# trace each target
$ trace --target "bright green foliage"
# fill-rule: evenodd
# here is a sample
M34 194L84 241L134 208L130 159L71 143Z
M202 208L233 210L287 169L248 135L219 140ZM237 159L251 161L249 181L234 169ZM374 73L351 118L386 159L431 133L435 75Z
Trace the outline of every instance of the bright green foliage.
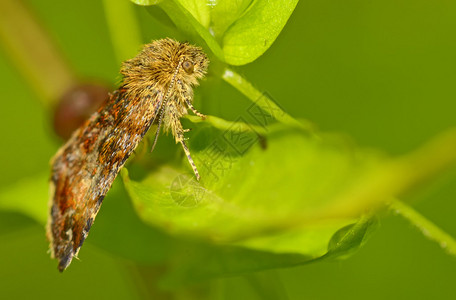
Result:
M325 257L335 256L341 258L348 256L352 253L357 250L366 242L370 235L377 226L376 225L378 224L376 218L371 215L362 216L357 223L348 225L342 228L335 233L332 237L329 243L328 248L328 252Z
M206 28L209 26L210 20L210 7L208 2L207 1L195 0L179 0L178 2L187 10L190 12L190 13L196 20L198 22Z
M231 1L224 0L220 1L217 1L215 6L213 6L210 12L211 14L211 29L213 30L214 36L218 37L222 37L227 30L231 25L239 20L247 10L250 5L254 2L258 2L259 1L245 0L239 0Z
M123 176L126 187L140 216L147 222L174 233L197 236L215 242L243 244L249 247L274 252L299 253L315 257L324 254L330 237L337 230L351 220L354 211L327 221L327 212L338 198L353 187L359 186L358 182L375 170L381 160L375 155L366 151L354 149L341 141L324 140L310 137L306 133L280 126L268 127L268 134L261 138L254 132L238 131L235 126L225 132L206 126L195 131L191 137L192 154L201 174L202 180L198 183L192 174L188 174L185 160L176 168L165 165L138 181L130 179L124 168Z
M260 1L244 0L234 1L224 0L211 2L202 0L185 1L169 0L158 3L160 7L165 11L179 29L196 38L202 38L218 59L232 65L243 65L253 61L263 54L273 43L285 25L292 13L298 1L297 0L289 1Z
M276 0L274 1L255 1L251 8L226 31L223 37L223 46L226 62L235 65L242 65L250 62L262 55L273 43L293 11L298 1L284 1Z

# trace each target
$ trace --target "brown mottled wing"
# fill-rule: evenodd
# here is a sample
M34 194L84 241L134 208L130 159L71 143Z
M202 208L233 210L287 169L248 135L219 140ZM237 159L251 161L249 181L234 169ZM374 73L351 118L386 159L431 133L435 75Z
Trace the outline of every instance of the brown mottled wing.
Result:
M156 91L152 94L137 96L129 95L124 89L119 89L110 98L107 104L91 117L71 138L59 151L52 161L50 217L48 223L47 235L51 243L52 256L59 260L58 270L62 271L67 267L82 245L98 212L104 197L110 188L120 169L136 147L155 119L162 101L163 95Z

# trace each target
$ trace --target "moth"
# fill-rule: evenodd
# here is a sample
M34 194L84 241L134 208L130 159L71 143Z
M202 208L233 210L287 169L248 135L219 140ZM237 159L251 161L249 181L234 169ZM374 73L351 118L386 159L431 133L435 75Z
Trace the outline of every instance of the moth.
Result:
M167 38L146 44L137 56L123 63L120 72L123 78L119 88L111 94L105 104L86 121L80 128L76 130L66 144L58 150L51 162L50 195L50 211L47 227L47 236L50 242L51 257L57 259L59 272L65 270L77 255L92 225L104 198L120 170L151 126L156 123L157 127L152 150L155 146L162 124L166 132L171 131L176 143L180 143L198 180L200 176L192 159L184 137L185 131L179 119L186 114L188 109L198 116L205 117L193 107L193 87L198 85L198 80L205 76L209 61L201 48Z

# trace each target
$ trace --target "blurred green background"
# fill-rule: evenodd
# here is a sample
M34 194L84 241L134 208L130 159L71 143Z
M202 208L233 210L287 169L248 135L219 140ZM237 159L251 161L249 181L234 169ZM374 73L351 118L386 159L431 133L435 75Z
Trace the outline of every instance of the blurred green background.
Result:
M300 1L288 23L271 48L255 62L236 69L262 91L267 91L291 116L309 119L323 130L345 133L360 145L378 148L392 154L402 154L415 148L436 134L455 124L456 97L456 1L319 1ZM381 220L381 226L365 247L349 259L342 261L324 261L290 269L274 270L244 276L212 280L190 290L183 287L170 291L157 291L151 288L160 272L159 266L145 278L142 269L131 262L99 249L88 239L81 254L81 262L75 261L64 274L57 273L56 264L46 252L48 248L43 227L32 220L19 214L0 211L0 299L46 298L51 299L109 298L113 299L140 298L153 295L158 299L168 297L177 291L181 298L197 297L202 290L214 299L322 299L345 298L356 299L455 298L456 260L399 217L389 216ZM25 178L48 171L49 160L61 143L52 132L51 120L52 112L42 104L5 51L0 46L1 110L1 190L6 189ZM119 64L116 60L101 1L83 0L69 3L55 0L29 0L25 2L37 17L80 78L103 80L114 85L119 81ZM453 172L419 194L409 195L416 209L451 235L456 236L455 177ZM243 109L250 103L237 91L223 82L198 105L201 111L234 120L239 109ZM170 33L151 17L143 7L135 7L144 42L165 37ZM268 293L262 278L275 279L279 288L276 294ZM97 238L97 226L93 226L91 236ZM109 214L109 202L105 201L103 208ZM121 225L123 216L115 216ZM103 209L97 222L103 218Z

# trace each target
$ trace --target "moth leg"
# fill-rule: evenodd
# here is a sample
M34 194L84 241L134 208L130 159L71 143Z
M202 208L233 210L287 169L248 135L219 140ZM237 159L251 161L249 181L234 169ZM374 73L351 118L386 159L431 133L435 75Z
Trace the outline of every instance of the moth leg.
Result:
M180 138L182 139L178 142L180 142L184 151L191 166L193 170L197 180L199 181L200 180L200 176L197 169L195 164L190 154L190 152L184 140L184 138Z
M207 116L203 114L196 110L192 104L187 98L186 100L185 100L188 107L193 113L199 117L201 117L203 119L207 118L205 117Z
M178 80L177 83L180 87L181 88L181 92L183 95L184 100L185 98L185 102L188 107L195 115L204 119L206 118L206 116L195 109L190 100L192 99L193 92L187 92L187 90L185 87L185 86L181 80Z
M206 117L207 116L203 114L196 110L192 104L188 99L185 99L185 101L188 107L193 113L199 117L202 117L200 118L205 119Z
M170 116L169 122L170 122L169 126L171 127L173 135L174 135L176 143L180 143L191 166L198 181L200 180L200 176L195 164L192 158L189 150L185 142L186 138L184 137L184 133L190 131L187 129L183 129L182 125L179 118L177 114L177 111L174 105L170 105L169 108L169 118Z

